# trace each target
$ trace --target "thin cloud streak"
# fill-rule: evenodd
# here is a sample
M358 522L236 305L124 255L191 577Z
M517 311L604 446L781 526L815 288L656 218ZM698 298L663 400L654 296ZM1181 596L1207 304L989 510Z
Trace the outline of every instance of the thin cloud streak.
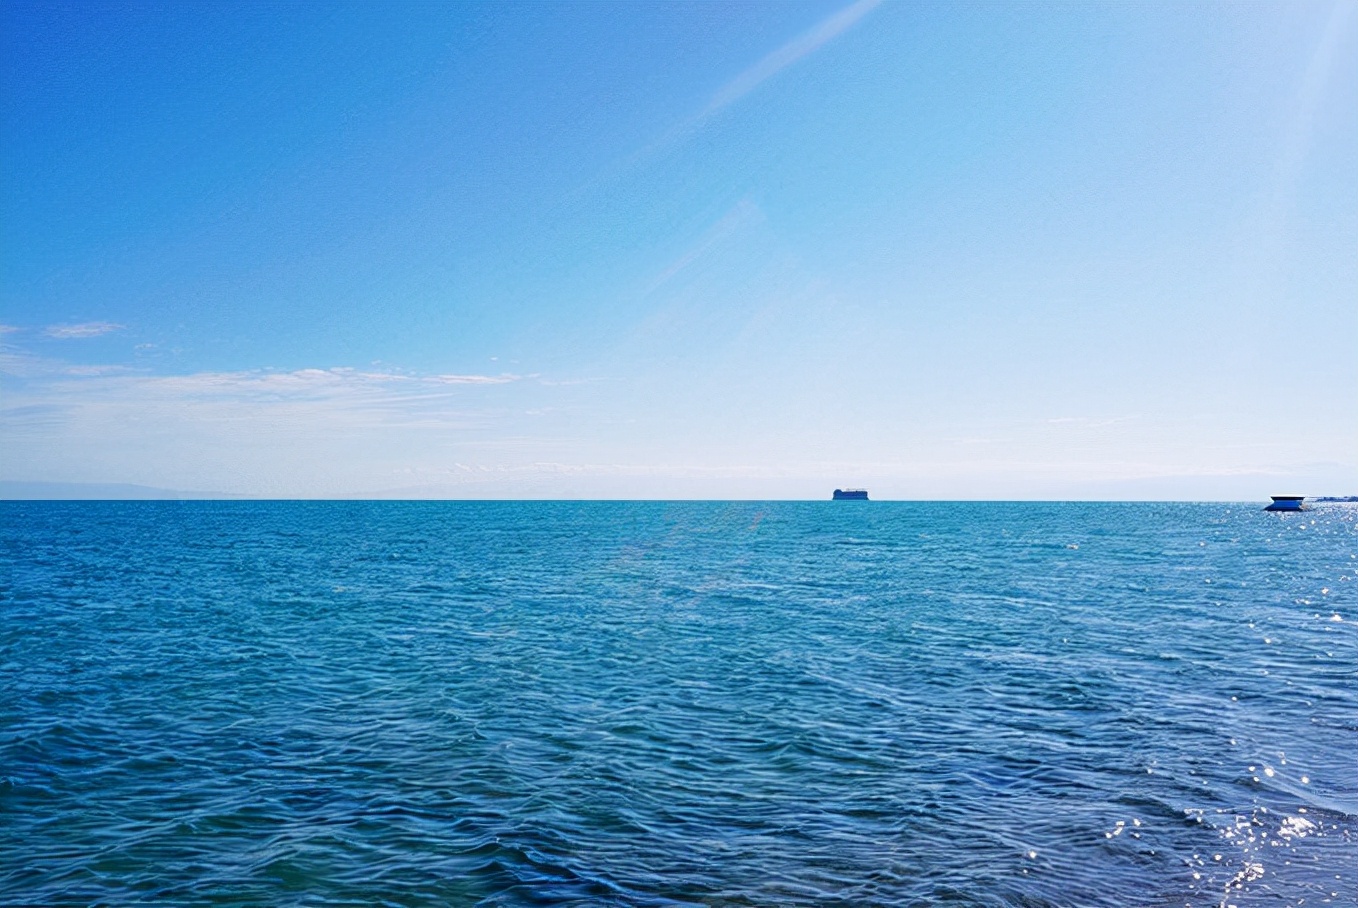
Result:
M694 246L690 248L665 268L649 282L643 292L647 294L653 293L686 269L710 250L728 239L746 225L763 218L763 214L756 203L748 199L742 199L708 229Z
M95 321L86 323L53 325L45 329L44 334L48 337L56 339L79 339L95 337L123 329L125 325L103 321Z
M144 399L198 401L209 399L248 401L354 403L399 405L404 402L443 399L453 393L452 386L497 386L538 378L507 373L496 375L464 374L427 375L337 367L327 369L311 368L288 371L254 370L191 373L180 375L156 375L117 365L71 365L54 360L22 353L0 355L0 373L25 384L14 392L36 396L55 394L64 400L103 401Z
M705 107L698 113L681 122L628 160L628 165L636 164L672 144L695 132L714 116L751 93L762 84L811 54L850 28L879 5L882 0L858 0L856 2L823 20L808 31L775 50L739 74L715 92Z
M647 144L624 156L566 195L580 203L601 187L619 180L626 174L646 164L668 148L697 132L714 116L752 92L769 79L808 56L855 24L880 4L882 0L859 0L825 19L803 34L770 53L732 79L715 92L701 111L684 119Z
M820 48L855 24L880 4L881 0L860 0L827 18L807 32L774 51L741 73L715 93L708 105L696 119L693 125L710 117L744 97L766 81Z
M1137 415L1129 415L1116 417L1059 417L1047 419L1046 423L1050 425L1063 425L1087 428L1102 428L1139 419Z
M455 374L419 375L338 367L327 369L312 368L282 372L258 370L230 372L207 372L178 376L141 376L128 380L144 388L192 394L253 397L258 396L304 399L323 397L362 399L385 398L393 401L440 395L440 388L452 385L501 385L521 381L525 377L512 374L491 375Z
M430 377L426 380L443 384L462 384L485 385L503 384L521 380L523 376L505 373L497 376L475 375L443 374Z
M5 479L76 480L89 475L107 475L178 488L216 488L225 484L233 490L272 494L331 494L378 486L398 468L438 462L455 440L501 435L507 421L517 425L518 397L506 390L517 383L527 387L536 375L418 374L348 368L232 371L163 375L101 366L76 366L32 355L6 361L4 408L0 408L0 436L6 439Z

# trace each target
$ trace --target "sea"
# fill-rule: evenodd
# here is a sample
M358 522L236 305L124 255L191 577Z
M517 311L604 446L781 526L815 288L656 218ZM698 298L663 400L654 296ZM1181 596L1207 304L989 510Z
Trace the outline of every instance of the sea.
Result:
M1358 507L1336 505L1294 514L1263 513L1260 503L647 502L8 502L0 503L0 904L56 906L1112 906L1352 906L1358 903Z

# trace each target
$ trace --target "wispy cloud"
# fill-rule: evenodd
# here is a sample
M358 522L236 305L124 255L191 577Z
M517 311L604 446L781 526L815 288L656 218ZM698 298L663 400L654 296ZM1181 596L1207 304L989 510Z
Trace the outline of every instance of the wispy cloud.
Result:
M21 329L18 327L5 324L0 324L0 336L20 331Z
M702 110L683 121L630 159L634 163L698 130L711 118L749 94L767 81L814 52L850 28L880 4L882 0L858 0L850 5L823 20L806 32L775 50L736 76L716 91Z
M617 160L571 192L569 196L581 203L603 187L619 181L627 174L653 161L656 156L700 130L711 118L746 96L770 79L814 52L850 28L880 4L882 0L858 0L823 20L806 32L773 51L737 75L717 90L700 110L688 116L633 152Z
M0 354L5 406L0 409L0 436L6 439L7 470L13 475L82 477L127 476L146 483L195 488L228 482L245 487L288 491L334 491L371 486L373 476L399 464L440 462L449 445L460 439L502 435L505 422L518 424L523 407L545 392L529 374L419 374L400 371L346 368L230 371L159 375L128 367L76 365L33 355ZM516 384L535 389L526 393L506 391Z
M763 219L763 213L756 203L748 199L742 199L711 226L704 233L694 245L663 269L649 282L644 292L649 294L657 290L691 265L714 247L719 245L750 223Z
M1122 423L1137 419L1135 415L1114 417L1060 417L1047 419L1046 423L1050 425L1066 425L1085 428L1100 428Z
M704 120L747 95L767 80L809 55L851 27L880 4L881 0L859 0L849 6L823 20L813 28L774 51L741 73L717 91L697 119Z
M29 383L31 392L59 390L67 400L102 401L114 397L199 400L210 398L240 400L313 401L324 399L336 403L370 401L401 401L446 397L454 386L494 386L535 379L538 375L498 374L421 374L396 371L355 369L347 367L276 370L265 369L156 375L125 365L75 365L17 350L0 354L0 373Z
M559 380L539 379L538 383L544 386L553 387L567 387L593 384L615 380L602 377L585 377L587 378L565 379Z
M97 377L113 375L124 375L133 373L135 370L130 367L115 365L73 365L62 368L59 374L69 377Z
M525 376L507 373L496 375L466 374L436 374L428 375L337 367L328 369L312 368L288 371L252 370L229 372L203 372L177 376L139 376L132 380L144 391L162 391L193 396L249 399L328 400L335 403L360 403L407 402L446 395L442 388L460 385L502 385L524 380Z
M504 384L521 380L523 376L507 373L496 376L468 374L444 374L431 376L428 381L444 384L461 384L484 385Z
M103 321L94 321L85 323L53 325L46 328L44 334L49 337L57 339L78 339L94 337L123 329L124 325Z

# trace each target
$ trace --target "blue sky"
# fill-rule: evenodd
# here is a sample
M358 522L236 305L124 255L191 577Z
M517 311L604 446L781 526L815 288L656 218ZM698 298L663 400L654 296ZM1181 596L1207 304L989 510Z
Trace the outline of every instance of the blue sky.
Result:
M458 497L826 497L834 486L866 485L883 498L1038 497L1226 498L1358 493L1358 4L427 4L63 5L4 4L2 287L0 299L0 480L115 483L286 496L385 492Z

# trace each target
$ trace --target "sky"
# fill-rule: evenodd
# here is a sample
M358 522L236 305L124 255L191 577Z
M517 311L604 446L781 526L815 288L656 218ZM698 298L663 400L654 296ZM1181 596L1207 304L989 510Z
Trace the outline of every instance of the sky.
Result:
M65 4L3 1L0 272L0 481L123 484L276 497L627 498L827 498L834 487L868 487L875 499L1232 499L1358 493L1358 3L983 3Z

